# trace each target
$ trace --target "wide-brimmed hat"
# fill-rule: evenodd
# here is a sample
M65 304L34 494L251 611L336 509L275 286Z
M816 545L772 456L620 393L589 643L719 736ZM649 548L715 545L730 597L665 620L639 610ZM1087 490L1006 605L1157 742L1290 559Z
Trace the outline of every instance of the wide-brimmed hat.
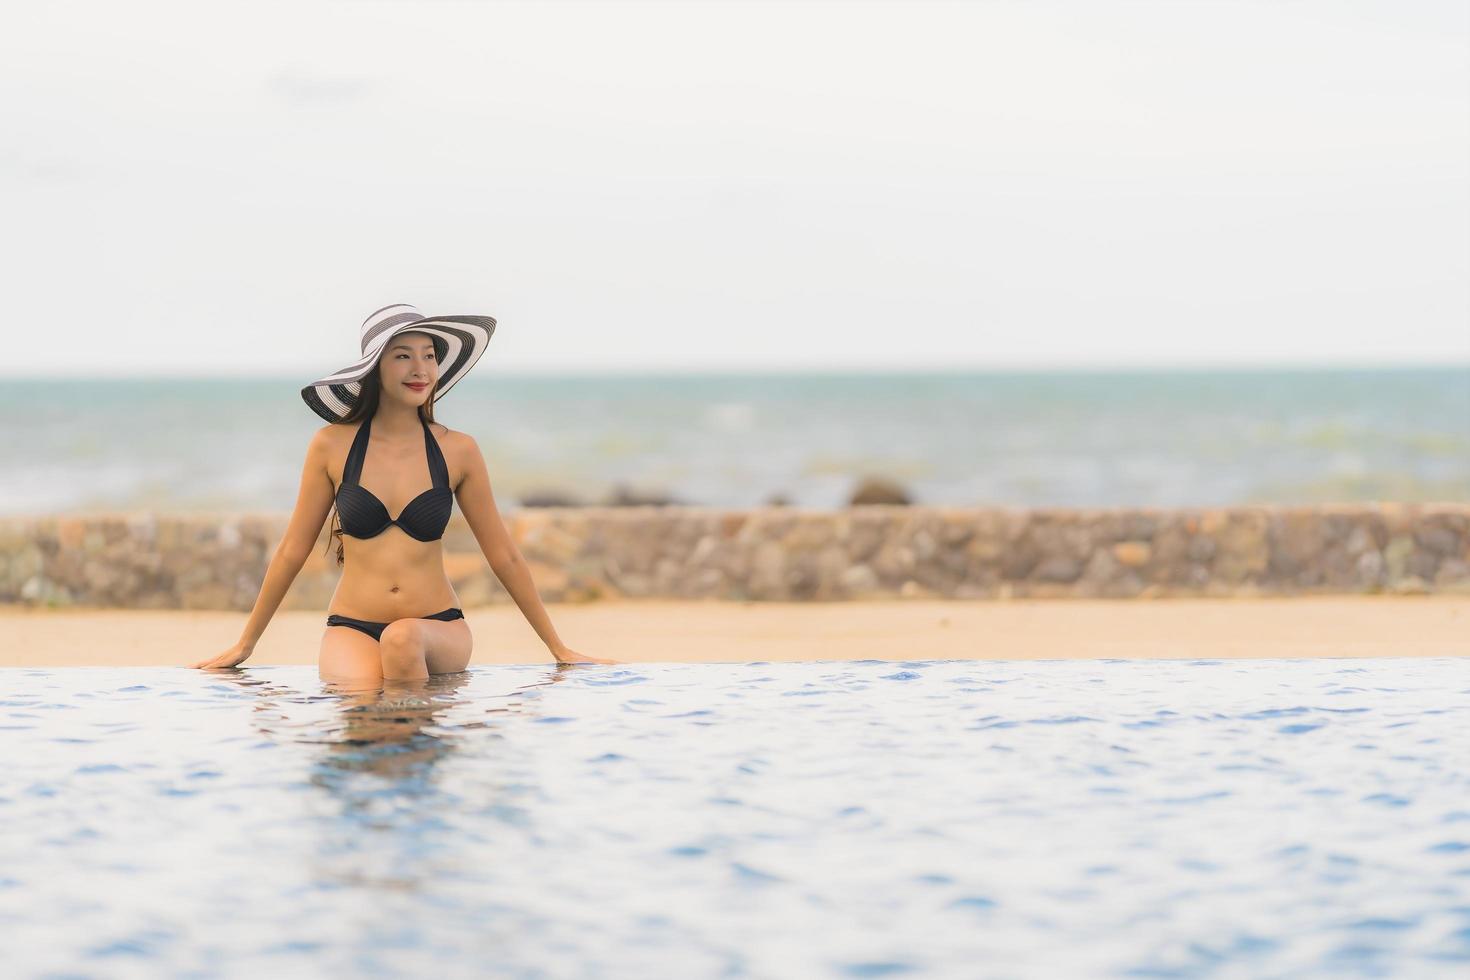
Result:
M460 315L425 317L415 307L405 304L394 304L380 309L369 315L360 328L361 357L351 364L300 389L302 398L316 414L331 423L342 422L360 397L363 378L376 368L378 358L387 342L396 335L410 331L422 332L433 337L440 374L433 400L441 398L480 358L496 326L496 319L490 316Z

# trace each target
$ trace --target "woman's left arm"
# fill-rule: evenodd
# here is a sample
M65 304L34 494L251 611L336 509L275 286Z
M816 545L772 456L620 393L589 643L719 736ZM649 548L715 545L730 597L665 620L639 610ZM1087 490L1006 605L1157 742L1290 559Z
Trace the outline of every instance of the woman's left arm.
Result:
M496 507L483 454L472 436L459 432L457 441L460 445L459 459L463 475L455 492L462 512L491 568L557 661L564 663L594 663L611 664L619 661L584 656L571 649L559 638L535 587L526 562L508 531Z

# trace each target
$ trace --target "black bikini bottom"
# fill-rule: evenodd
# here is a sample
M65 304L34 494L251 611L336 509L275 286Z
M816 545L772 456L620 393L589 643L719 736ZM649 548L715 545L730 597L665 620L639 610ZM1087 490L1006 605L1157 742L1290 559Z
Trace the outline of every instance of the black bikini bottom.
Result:
M332 614L327 617L327 626L342 626L352 628L371 636L375 640L380 640L383 631L389 623L369 621L347 617L336 614ZM418 618L446 621L451 621L464 618L461 608L452 607L439 612Z

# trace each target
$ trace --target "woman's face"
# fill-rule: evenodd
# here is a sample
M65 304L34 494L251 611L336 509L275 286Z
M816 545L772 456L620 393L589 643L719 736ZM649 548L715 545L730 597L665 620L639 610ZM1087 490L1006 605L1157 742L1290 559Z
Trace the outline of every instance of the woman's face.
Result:
M425 404L430 399L439 376L439 367L432 338L427 334L409 331L391 338L379 361L379 372L383 398L390 399L415 407Z

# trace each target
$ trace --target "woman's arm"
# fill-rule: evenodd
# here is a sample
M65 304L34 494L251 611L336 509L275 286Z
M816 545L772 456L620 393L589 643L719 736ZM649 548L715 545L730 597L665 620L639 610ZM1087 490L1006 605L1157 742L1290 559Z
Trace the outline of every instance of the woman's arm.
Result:
M535 587L524 558L508 532L495 504L483 454L472 436L460 432L463 475L455 492L463 514L491 568L555 658L560 661L578 658L559 638Z
M297 501L287 529L268 566L260 592L238 642L222 654L190 665L194 667L232 666L248 658L306 560L319 535L333 501L333 487L326 465L328 450L327 427L315 433L308 447Z

